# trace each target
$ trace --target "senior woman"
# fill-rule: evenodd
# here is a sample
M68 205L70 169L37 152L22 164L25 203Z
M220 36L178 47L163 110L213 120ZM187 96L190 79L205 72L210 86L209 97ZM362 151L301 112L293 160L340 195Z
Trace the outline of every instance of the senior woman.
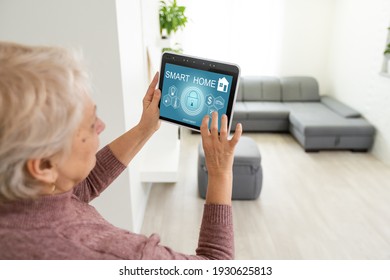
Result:
M129 232L115 227L108 222L88 203L99 195L125 168L145 143L159 127L159 102L161 93L157 88L158 74L154 77L143 100L143 112L138 125L98 151L100 134L106 127L96 114L96 107L90 96L89 79L78 55L71 51L56 47L39 47L0 42L0 259L232 259L234 254L231 200L233 152L242 132L241 125L237 126L235 133L229 141L227 133L227 118L223 115L219 136L216 112L212 117L209 129L209 116L204 118L201 128L202 139L209 175L208 189L196 254L186 255L161 245L158 235L145 236Z

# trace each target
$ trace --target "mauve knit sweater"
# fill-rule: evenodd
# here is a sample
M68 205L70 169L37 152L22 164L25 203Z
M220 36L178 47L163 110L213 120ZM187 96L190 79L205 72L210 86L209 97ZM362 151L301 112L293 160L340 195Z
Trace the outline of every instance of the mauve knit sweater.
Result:
M154 234L149 237L137 234L115 227L108 222L88 203L103 191L125 168L112 153L108 145L98 152L96 165L87 178L68 192L57 195L44 196L34 200L0 203L0 259L229 259L233 258L233 232L231 207L224 205L205 205L196 255L187 255L176 252L169 248L161 245L159 236Z

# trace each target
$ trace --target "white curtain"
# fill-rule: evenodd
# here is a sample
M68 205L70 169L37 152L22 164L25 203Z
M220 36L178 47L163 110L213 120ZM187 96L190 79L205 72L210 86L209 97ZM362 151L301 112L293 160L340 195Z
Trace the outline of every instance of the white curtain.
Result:
M185 5L187 14L189 21L184 31L179 33L176 38L182 45L184 53L208 58L233 62L239 64L243 75L274 75L278 72L279 58L282 39L283 9L283 0L178 0L178 5Z

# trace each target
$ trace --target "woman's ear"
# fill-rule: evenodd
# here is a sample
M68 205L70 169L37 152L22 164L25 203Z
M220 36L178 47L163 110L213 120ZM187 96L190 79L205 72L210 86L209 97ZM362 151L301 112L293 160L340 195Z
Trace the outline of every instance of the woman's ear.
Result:
M27 162L26 166L28 171L33 178L44 183L51 184L57 179L58 174L56 169L55 166L50 159L44 158L40 158L42 159L29 159Z

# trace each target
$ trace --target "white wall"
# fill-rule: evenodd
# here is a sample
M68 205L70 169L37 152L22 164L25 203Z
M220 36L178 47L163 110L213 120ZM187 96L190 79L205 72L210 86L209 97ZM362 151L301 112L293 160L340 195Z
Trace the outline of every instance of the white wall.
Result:
M327 93L329 89L328 62L330 47L330 41L333 22L334 6L337 1L331 0L315 0L311 1L303 0L284 0L281 49L279 60L279 65L277 74L281 76L292 76L305 75L315 77L319 82L321 94Z
M373 152L375 156L390 165L390 78L379 75L382 66L384 49L387 36L387 29L390 25L390 1L386 0L338 0L336 7L333 29L332 47L329 66L330 93L359 111L376 127L377 131Z
M138 123L139 118L142 112L142 93L144 90L146 82L146 77L144 49L142 33L141 6L139 1L132 1L118 0L116 3L116 9L118 24L118 31L120 55L122 84L123 92L123 104L121 105L125 112L124 116L126 129L129 129ZM143 211L142 209L150 189L141 185L138 174L138 168L139 156L135 156L129 168L130 175L128 183L130 186L130 201L128 201L131 207L132 230L136 232L139 227L139 211ZM106 201L102 201L105 207L116 203L116 197L112 196Z
M189 20L184 32L178 36L182 42L183 48L185 53L208 58L233 62L239 64L243 75L256 75L261 72L264 75L272 75L276 73L279 60L281 33L283 14L283 4L284 0L215 0L211 1L207 0L199 0L195 1L187 0L180 0L178 5L185 5Z
M329 42L333 20L334 0L316 0L312 1L302 0L220 0L216 1L200 0L196 1L182 0L178 4L186 5L189 21L184 32L178 36L186 53L234 62L240 65L243 75L310 75L316 77L319 81L322 93L328 91L328 77L327 68L329 52Z
M158 12L158 0L143 1L139 0L132 1L124 0L117 0L117 9L120 53L123 94L123 106L125 110L126 129L130 129L137 124L142 113L142 100L146 92L147 87L150 81L147 52L147 47L154 44L159 33ZM141 171L144 165L144 160L147 155L147 147L146 145L132 161L130 165L130 192L132 212L133 231L139 232L141 228L148 197L151 187L151 183L141 181ZM110 201L115 203L114 198Z

